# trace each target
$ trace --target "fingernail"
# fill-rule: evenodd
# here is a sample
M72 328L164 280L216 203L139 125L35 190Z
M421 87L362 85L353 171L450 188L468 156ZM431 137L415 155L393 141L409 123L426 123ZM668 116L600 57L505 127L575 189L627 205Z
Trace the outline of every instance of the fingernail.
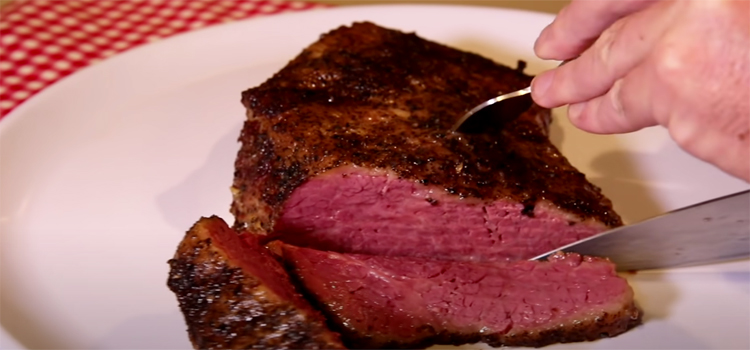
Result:
M536 103L543 107L549 108L552 107L548 105L546 95L551 85L554 78L555 70L551 70L543 73L535 77L532 82L532 97Z

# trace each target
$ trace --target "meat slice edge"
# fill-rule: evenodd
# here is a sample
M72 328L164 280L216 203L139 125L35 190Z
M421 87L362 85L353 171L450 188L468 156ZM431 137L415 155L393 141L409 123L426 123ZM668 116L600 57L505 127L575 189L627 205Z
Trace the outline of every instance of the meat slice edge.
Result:
M179 245L173 259L169 259L170 271L167 285L176 295L187 325L189 338L196 349L230 348L319 349L344 349L338 334L329 330L322 315L310 305L296 290L283 266L258 242L256 235L244 234L239 235L220 218L214 216L202 218L192 226Z
M412 258L373 256L327 252L274 242L280 249L290 272L327 316L338 326L346 345L355 348L414 348L440 344L461 344L483 342L493 346L529 346L538 347L560 342L576 342L616 336L641 323L641 313L634 304L632 290L625 280L616 274L612 263L605 259L585 257L574 254L554 255L548 262L526 261L503 263L454 262Z

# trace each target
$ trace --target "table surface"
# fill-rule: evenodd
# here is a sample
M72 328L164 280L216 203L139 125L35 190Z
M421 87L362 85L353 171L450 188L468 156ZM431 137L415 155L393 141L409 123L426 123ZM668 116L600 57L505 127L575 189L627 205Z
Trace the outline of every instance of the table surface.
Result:
M571 1L569 0L308 0L308 2L312 2L338 6L373 4L419 3L420 4L446 4L469 5L486 6L512 8L551 13L556 13ZM18 0L0 0L0 8L2 6Z
M391 4L404 3L427 4L448 4L463 5L482 6L499 7L519 9L551 13L557 13L566 5L571 1L567 0L469 0L378 0L307 0L313 2L338 6L353 5L376 4Z
M511 8L556 13L569 1L449 0L319 0L297 1L275 0L169 0L165 1L125 0L0 0L0 108L0 120L33 96L61 79L87 66L94 64L126 50L180 33L212 25L258 16L323 7L377 4L413 3L424 4L452 4Z

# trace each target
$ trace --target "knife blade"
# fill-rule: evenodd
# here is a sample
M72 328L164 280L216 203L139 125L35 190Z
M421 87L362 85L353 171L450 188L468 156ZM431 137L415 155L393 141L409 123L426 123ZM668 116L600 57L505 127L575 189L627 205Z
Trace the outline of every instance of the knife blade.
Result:
M586 238L535 257L530 260L542 260L558 251L571 252L592 256L607 257L616 265L618 271L628 271L690 266L744 258L750 256L750 189L678 209L634 224L623 226Z

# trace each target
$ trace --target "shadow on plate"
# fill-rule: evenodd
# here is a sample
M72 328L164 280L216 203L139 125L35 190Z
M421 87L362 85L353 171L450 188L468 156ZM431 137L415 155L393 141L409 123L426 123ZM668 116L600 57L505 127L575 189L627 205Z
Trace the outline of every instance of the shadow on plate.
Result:
M39 330L43 329L37 320L31 318L18 307L12 300L19 300L9 288L4 288L2 297L0 319L0 323L15 340L21 345L27 349L48 349L61 348L62 340L52 336L46 336L40 337Z
M167 223L184 233L202 216L216 215L226 219L230 218L229 209L231 202L230 186L232 185L235 159L240 145L237 140L242 126L242 122L240 118L238 124L219 139L202 165L173 187L158 196L156 201Z
M184 319L181 313L175 313L171 314L164 314L144 315L132 318L115 326L108 334L99 339L88 347L90 349L191 349L192 347L189 340Z
M727 281L727 285L732 286L744 292L745 294L750 295L750 271L727 271L721 273L722 277ZM745 305L749 307L750 305Z
M670 281L665 277L668 272L654 271L643 271L645 272L626 273L622 273L621 276L627 279L634 291L636 304L643 312L643 321L645 325L655 320L663 320L669 318L671 308L678 302L680 297L678 288Z
M575 139L567 139L566 131L573 127L569 122L564 112L558 110L553 113L553 121L550 126L550 139L553 144L558 147L574 166L578 168L585 165L590 171L582 170L586 173L595 173L595 176L586 174L589 181L600 188L605 195L612 201L614 208L626 224L638 222L663 213L663 209L652 193L653 189L645 177L637 169L634 159L646 156L625 151L618 145L620 141L614 136L595 135L582 132L575 132ZM578 159L574 151L579 147L590 147L595 144L604 149L617 150L603 152L592 159L585 159L587 164L578 164L584 160Z
M618 212L626 224L639 222L657 215L664 213L664 209L655 199L652 194L653 188L645 181L641 177L631 161L633 155L627 152L618 151L614 152L607 152L594 159L591 165L600 176L588 178L591 182L600 187L613 204L614 209Z

